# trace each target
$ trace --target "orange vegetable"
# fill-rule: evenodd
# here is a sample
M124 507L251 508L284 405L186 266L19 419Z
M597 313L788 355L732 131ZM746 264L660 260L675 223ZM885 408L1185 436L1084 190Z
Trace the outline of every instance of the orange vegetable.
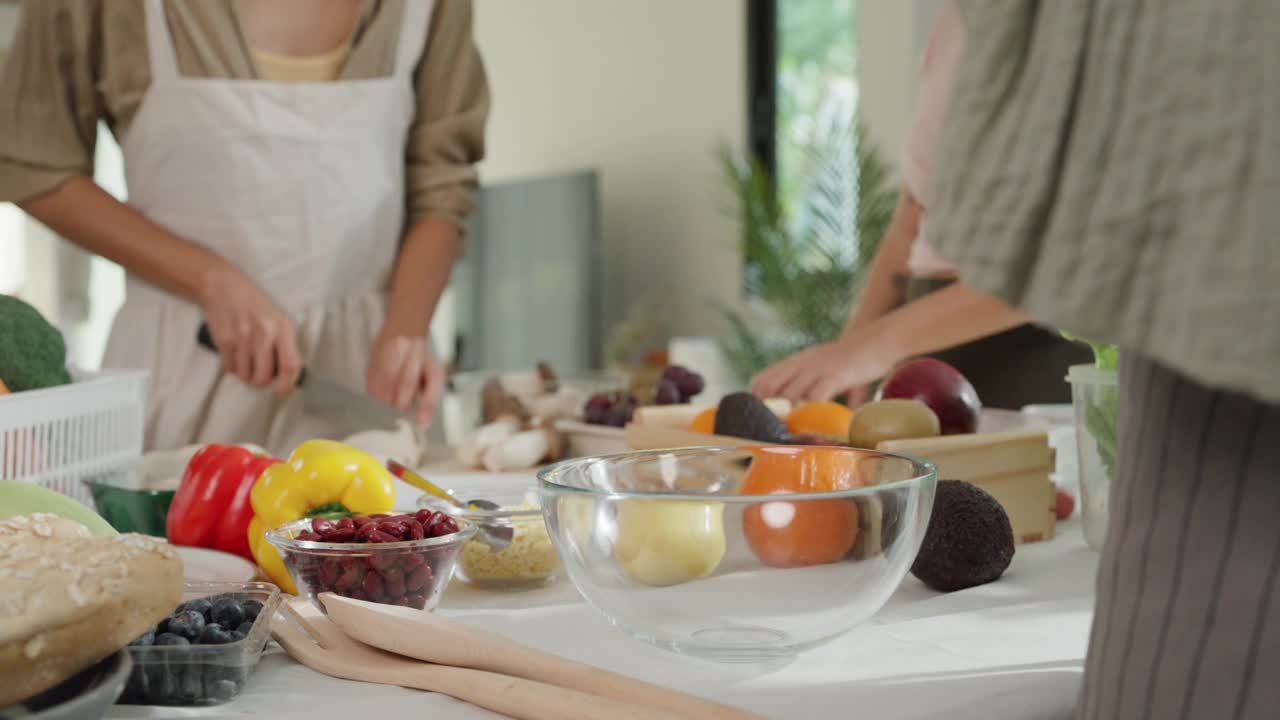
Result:
M785 421L789 431L794 434L816 434L847 438L854 413L850 408L835 402L828 401L804 404L797 407L788 415Z
M0 395L4 395L10 392L8 388L4 383L3 380L0 380Z
M764 564L775 567L797 567L834 562L844 557L856 544L860 511L853 500L835 500L765 501L748 507L743 514L744 534L754 554ZM743 481L742 494L760 495L817 492L855 488L865 485L858 468L858 455L837 448L815 447L778 447L752 449L753 461Z
M690 429L693 432L708 434L713 434L716 416L716 408L712 407L699 412L691 422Z

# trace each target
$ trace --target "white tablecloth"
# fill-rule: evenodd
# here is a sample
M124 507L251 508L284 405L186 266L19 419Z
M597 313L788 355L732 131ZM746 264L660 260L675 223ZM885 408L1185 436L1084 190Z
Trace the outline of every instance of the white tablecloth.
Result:
M583 603L566 579L544 589L519 593L484 592L453 582L438 611L462 618L526 644L666 686L703 695L774 718L912 720L945 716L950 720L1056 720L1070 718L1087 643L1098 556L1085 547L1077 517L1060 525L1056 540L1020 546L1007 574L994 584L946 595L931 591L910 575L884 609L869 623L783 667L770 669L719 665L671 654L628 637ZM439 720L473 720L500 717L441 695L335 679L311 671L271 645L237 701L206 709L115 706L107 718L216 717L252 716L265 718L412 717Z

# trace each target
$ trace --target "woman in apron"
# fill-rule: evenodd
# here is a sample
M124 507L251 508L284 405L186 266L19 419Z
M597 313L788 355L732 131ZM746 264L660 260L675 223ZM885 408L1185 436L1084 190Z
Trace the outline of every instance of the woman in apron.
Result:
M839 340L802 351L761 372L752 382L752 391L762 396L784 396L796 400L826 400L841 394L856 406L870 394L867 380L881 377L902 359L929 354L953 365L972 382L985 406L1015 410L1027 404L1070 402L1070 390L1064 379L1070 365L1092 362L1089 348L1064 340L1058 333L1028 323L1026 317L957 281L956 271L932 247L930 236L945 231L928 222L927 212L930 171L954 77L964 45L964 27L952 2L939 12L916 77L916 105L901 163L904 183L893 218L867 276L867 284Z
M326 420L300 417L300 398L290 392L302 367L405 409L425 425L442 390L443 372L427 347L427 328L460 246L460 227L470 209L489 102L484 72L472 36L469 0L131 0L43 0L27 3L3 80L3 96L17 99L0 110L0 200L12 200L65 237L122 265L127 270L127 298L115 321L103 365L151 370L146 447L157 450L202 442L254 442L281 453L303 438L341 431ZM104 119L122 144L129 205L119 203L91 182L93 140L98 119ZM219 355L196 345L196 330L207 321Z

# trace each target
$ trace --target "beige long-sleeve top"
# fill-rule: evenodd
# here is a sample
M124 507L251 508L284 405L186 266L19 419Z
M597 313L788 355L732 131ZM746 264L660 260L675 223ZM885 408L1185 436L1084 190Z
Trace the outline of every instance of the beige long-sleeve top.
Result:
M143 0L26 0L20 26L0 81L0 201L20 201L53 189L72 176L92 174L97 122L103 119L118 139L126 135L151 81ZM409 132L405 153L407 222L437 215L461 224L472 209L477 179L476 164L484 155L484 131L491 98L483 65L472 35L472 0L436 0L425 51L415 72L418 112ZM164 4L180 72L189 77L251 79L260 77L251 48L246 44L231 0L166 0ZM392 72L404 3L422 0L365 0L349 52L337 79L352 80L386 76Z

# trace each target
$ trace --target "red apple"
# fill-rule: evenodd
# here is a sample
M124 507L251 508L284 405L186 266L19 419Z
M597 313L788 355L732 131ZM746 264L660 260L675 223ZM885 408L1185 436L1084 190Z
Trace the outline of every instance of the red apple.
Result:
M901 365L884 380L877 392L876 399L913 399L924 403L938 416L942 435L976 432L982 407L976 391L968 380L957 370L947 363L931 358L920 358Z
M1057 520L1066 520L1071 516L1074 510L1075 500L1073 496L1065 491L1060 489L1056 489L1055 506L1055 512Z

